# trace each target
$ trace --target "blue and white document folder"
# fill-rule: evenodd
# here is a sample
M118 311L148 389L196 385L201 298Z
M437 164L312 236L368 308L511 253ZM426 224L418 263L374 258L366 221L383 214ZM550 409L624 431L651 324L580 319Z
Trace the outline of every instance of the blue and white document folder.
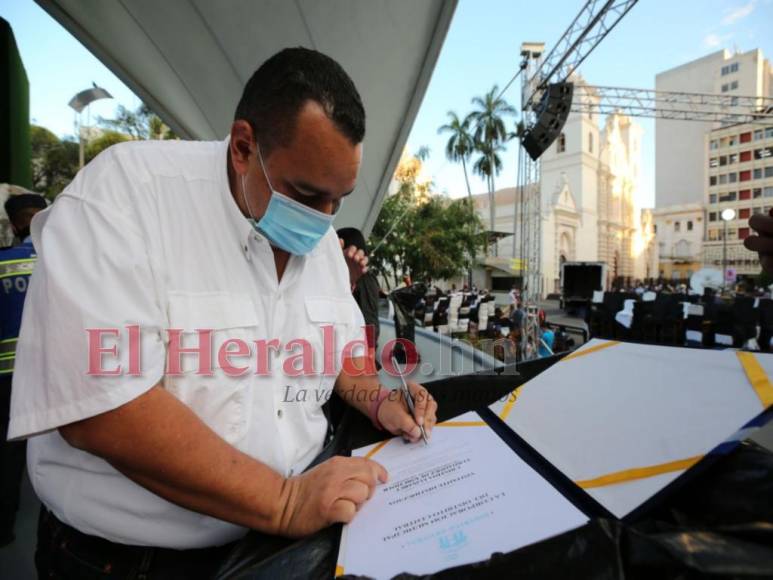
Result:
M336 573L388 578L403 572L422 574L488 559L494 552L508 552L579 527L595 516L634 520L773 416L773 355L729 351L710 351L593 340L486 409L469 413L435 426L430 444L406 444L399 437L353 451L353 455L369 457L382 463L391 476L343 530Z

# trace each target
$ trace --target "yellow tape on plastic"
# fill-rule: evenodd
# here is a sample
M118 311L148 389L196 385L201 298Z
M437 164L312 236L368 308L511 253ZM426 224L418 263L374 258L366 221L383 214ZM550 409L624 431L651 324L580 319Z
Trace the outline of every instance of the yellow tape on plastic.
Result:
M527 383L524 383L511 392L508 396L508 399L500 412L500 419L504 421L510 413L519 395L521 390Z
M773 386L770 382L766 373L753 353L738 351L736 354L741 364L748 379L765 409L773 405Z
M688 469L704 457L700 455L695 457L644 467L632 468L607 474L596 478L578 481L575 481L576 485L584 489L601 487L650 477L666 473Z
M601 344L596 345L588 348L576 351L564 357L560 362L566 361L583 356L620 344L620 341L608 341Z

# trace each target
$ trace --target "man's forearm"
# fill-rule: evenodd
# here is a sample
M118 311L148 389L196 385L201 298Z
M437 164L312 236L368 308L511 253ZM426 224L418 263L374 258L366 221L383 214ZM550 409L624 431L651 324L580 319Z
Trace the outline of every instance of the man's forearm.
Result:
M71 445L103 458L128 477L160 496L183 507L243 526L272 533L280 532L283 520L282 506L286 504L293 489L282 476L265 465L234 448L203 423L193 411L159 385L138 398L112 411L60 428L60 433Z
M365 357L348 359L344 365L344 370L339 374L335 386L335 390L341 398L364 414L369 416L371 402L375 400L381 386L377 374L367 374L363 369L367 369L370 364ZM350 374L347 370L359 369L363 372Z

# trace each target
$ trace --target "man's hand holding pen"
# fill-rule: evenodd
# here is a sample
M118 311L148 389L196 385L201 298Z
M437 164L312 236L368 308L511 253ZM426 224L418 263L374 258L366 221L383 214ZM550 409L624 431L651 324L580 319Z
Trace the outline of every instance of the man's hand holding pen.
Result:
M422 427L428 439L436 422L437 403L423 386L413 382L407 382L408 390L413 399L413 414L409 409L409 405L402 389L392 391L378 408L377 418L385 430L395 435L400 435L410 442L418 442L422 437Z

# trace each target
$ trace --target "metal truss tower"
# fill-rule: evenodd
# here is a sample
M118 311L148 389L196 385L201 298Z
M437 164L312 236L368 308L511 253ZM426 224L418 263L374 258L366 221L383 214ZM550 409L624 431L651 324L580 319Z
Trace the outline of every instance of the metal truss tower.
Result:
M571 111L579 113L597 113L601 115L619 113L634 117L658 118L676 120L710 122L725 124L773 124L773 98L754 96L659 91L643 89L582 85L576 85ZM592 96L595 98L582 98L586 96Z
M543 57L544 45L537 43L523 43L521 51L522 61L519 74L523 75L521 88L522 118L519 124L519 135L522 139L525 131L535 126L540 103L549 84L565 81L639 0L588 0L548 55ZM522 348L527 358L536 357L540 334L536 318L537 304L542 296L542 275L541 271L542 233L541 167L539 159L533 161L521 145L518 156L518 180L515 198L513 256L519 256L516 262L522 278L522 302L527 313L522 336ZM516 254L517 243L521 247Z

